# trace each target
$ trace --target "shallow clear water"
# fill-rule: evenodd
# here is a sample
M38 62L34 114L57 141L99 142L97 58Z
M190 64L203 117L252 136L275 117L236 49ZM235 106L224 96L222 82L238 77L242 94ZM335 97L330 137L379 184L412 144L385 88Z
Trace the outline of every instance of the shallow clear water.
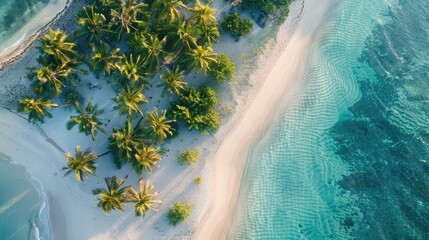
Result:
M0 44L4 42L8 38L19 30L33 16L42 8L48 4L51 0L0 0ZM2 50L0 47L0 52Z
M400 0L347 0L340 3L331 13L331 18L323 25L323 35L310 55L302 91L281 112L279 121L253 149L246 171L233 224L229 235L229 239L429 239L429 48L429 0L406 1Z
M35 223L39 214L41 203L39 194L29 180L23 168L11 164L0 156L0 228L0 239L5 240L18 240L33 239L38 235L36 232Z

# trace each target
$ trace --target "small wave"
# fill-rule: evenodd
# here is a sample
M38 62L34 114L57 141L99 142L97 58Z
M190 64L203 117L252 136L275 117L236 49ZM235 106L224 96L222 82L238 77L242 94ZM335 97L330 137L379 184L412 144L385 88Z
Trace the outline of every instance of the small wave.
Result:
M0 53L1 54L5 53L5 52L18 46L24 41L27 36L27 32L25 32L15 43L10 46L4 48Z
M37 191L39 195L40 201L41 199L41 204L38 215L33 221L33 229L32 234L35 240L47 240L51 239L50 232L50 219L49 215L50 211L48 203L48 198L45 190L44 189L41 181L33 176L30 176L30 181Z

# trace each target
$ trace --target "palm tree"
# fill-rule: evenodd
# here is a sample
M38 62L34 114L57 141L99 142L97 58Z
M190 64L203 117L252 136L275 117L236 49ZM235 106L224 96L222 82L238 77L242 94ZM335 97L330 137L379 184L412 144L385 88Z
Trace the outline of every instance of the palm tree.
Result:
M165 37L163 40L159 40L157 36L151 35L147 35L142 42L142 45L138 48L142 51L142 56L144 56L144 62L147 67L149 72L153 72L157 70L157 69L161 64L162 59L167 53L164 49L166 41Z
M112 177L106 177L105 182L108 189L98 188L92 191L94 195L99 195L99 201L97 206L101 208L106 215L112 210L124 211L123 207L124 207L127 200L127 192L131 186L122 187L126 179L120 179L118 183L116 176Z
M75 49L75 43L69 42L68 37L65 33L60 31L59 29L55 30L50 29L49 33L41 37L40 41L42 45L40 49L49 56L53 56L56 62L59 64L70 62L75 60L77 53Z
M190 8L191 16L190 18L193 23L198 26L207 26L211 23L216 22L216 19L214 15L215 15L217 11L216 10L211 8L207 5L202 5L199 0L196 0L196 5L191 10Z
M143 86L139 86L135 84L131 85L127 84L127 85L122 91L118 93L117 97L114 100L117 104L114 109L118 109L121 116L126 115L130 119L135 116L136 111L142 115L144 115L143 114L140 108L140 104L149 103L143 94Z
M160 87L163 86L162 96L165 96L165 93L173 94L174 93L178 95L180 95L181 90L184 90L187 83L183 81L182 81L184 77L184 72L179 70L180 69L176 68L172 71L167 68L166 69L160 76L160 77L163 82L162 82L156 86Z
M48 66L43 66L43 65L39 68L32 68L33 72L30 77L31 78L34 76L39 80L34 83L36 88L40 87L44 90L47 90L50 96L57 96L61 93L62 89L65 85L64 81L68 77L70 77L71 71L76 70L72 65L67 64L58 65L52 64Z
M29 116L28 121L33 123L34 124L38 122L44 123L44 118L45 116L51 118L52 116L48 111L48 109L54 108L58 107L58 104L51 103L49 100L41 98L36 99L25 96L24 99L18 101L18 107L17 111L20 112L24 112L29 113Z
M200 32L200 38L198 41L199 45L204 46L207 44L210 45L212 45L212 43L217 43L217 40L220 36L219 27L218 29L218 25L216 22L208 25L204 25L199 28Z
M144 60L139 54L136 59L134 59L132 54L130 54L129 57L124 56L124 61L118 62L116 66L119 70L122 76L120 78L125 80L132 81L135 83L139 82L145 84L144 77L145 72L144 74L145 64Z
M142 170L145 169L147 173L152 173L152 167L154 166L158 168L159 168L159 164L157 163L161 158L161 157L158 152L160 149L160 147L157 147L145 146L144 145L139 148L136 153L135 156L134 168L138 174L141 174Z
M84 112L78 102L75 105L77 111L79 115L75 116L70 116L71 120L67 122L67 128L68 130L72 129L75 125L79 125L79 132L83 132L86 136L91 135L93 141L95 140L95 136L97 132L97 130L105 133L105 130L101 127L103 123L99 120L99 116L105 111L102 109L98 110L98 105L93 105L89 101L86 107Z
M105 76L110 76L112 72L116 69L116 63L117 63L123 59L123 56L119 55L120 49L118 48L111 48L108 44L104 43L103 43L99 45L93 45L92 48L93 53L92 54L89 61L92 68L101 72Z
M110 32L107 28L106 22L106 18L103 14L94 12L94 6L84 6L78 14L78 19L77 23L81 28L74 32L74 35L78 38L86 36L85 42L88 44L92 43L95 38L95 43L97 44L101 42L101 37L103 33Z
M109 139L109 147L112 151L115 156L115 163L119 169L124 162L130 162L139 148L143 145L144 138L143 137L143 131L140 124L133 128L131 121L128 120L122 128L118 129L114 128L112 134Z
M185 60L189 65L192 68L198 70L202 70L204 74L209 68L210 64L214 62L217 62L216 56L217 56L213 51L213 49L209 46L206 47L198 46L196 48L187 53L187 57Z
M157 0L153 3L153 7L156 11L157 9L159 19L163 20L167 19L166 20L171 23L177 19L180 19L180 13L179 8L183 9L187 8L185 4L180 0Z
M197 44L196 35L197 37L197 30L194 25L193 25L188 21L180 21L177 30L177 34L179 38L179 46L181 47L185 46L188 50L193 48L198 45Z
M157 141L162 144L168 137L173 135L173 133L174 129L171 127L171 123L175 122L175 120L167 120L166 114L167 110L162 110L160 115L158 112L156 108L151 112L147 112L148 122L149 127L150 125L149 131L149 135L152 136L153 140Z
M152 210L156 211L155 207L154 209L154 204L160 204L163 202L162 201L152 199L154 198L160 193L158 192L151 193L151 192L154 188L154 186L150 184L149 183L148 181L144 182L143 179L140 179L139 184L139 192L135 191L132 187L128 189L129 197L129 201L134 203L135 211L137 216L142 216L144 217L146 213L150 210Z
M128 34L130 34L132 30L137 30L137 26L143 24L144 22L138 18L138 15L144 13L144 8L147 6L146 3L136 3L135 0L124 0L120 9L111 9L111 14L112 20L110 24L111 27L114 27L114 31L117 35L117 40L120 41L122 37L124 30Z
M76 146L75 149L75 157L73 157L70 153L66 153L65 155L67 159L67 167L64 167L63 170L68 170L64 175L64 176L68 175L73 172L75 173L75 177L77 181L83 181L84 176L87 180L88 178L88 174L95 175L95 173L96 167L94 166L95 162L100 156L100 155L93 154L89 149L88 149L82 153L81 149L80 151L80 146Z

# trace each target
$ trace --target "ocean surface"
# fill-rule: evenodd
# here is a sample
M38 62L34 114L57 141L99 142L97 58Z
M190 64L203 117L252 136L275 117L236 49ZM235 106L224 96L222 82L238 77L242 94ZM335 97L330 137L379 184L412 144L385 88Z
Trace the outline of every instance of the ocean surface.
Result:
M24 170L24 168L10 163L9 161L0 156L0 232L0 239L5 240L13 240L40 239L41 234L40 230L37 226L41 221L40 213L43 208L43 204L42 198L37 188L36 182L32 183L33 181Z
M15 33L23 27L37 12L48 4L51 0L0 0L0 45L9 38ZM0 48L0 52L4 49Z
M321 30L323 34L311 51L301 92L281 109L278 120L253 148L246 170L229 239L429 239L429 0L342 0L330 13Z

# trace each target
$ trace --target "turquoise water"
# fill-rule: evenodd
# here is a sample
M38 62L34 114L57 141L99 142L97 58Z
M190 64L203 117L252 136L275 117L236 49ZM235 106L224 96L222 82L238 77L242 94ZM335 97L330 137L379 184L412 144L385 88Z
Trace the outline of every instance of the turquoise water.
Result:
M39 215L42 206L40 196L38 192L30 182L23 168L11 164L0 156L0 188L1 192L0 197L0 239L5 240L14 240L37 239L39 238L40 232L36 226L36 222L40 222Z
M302 90L293 101L283 108L278 121L253 149L244 178L232 227L228 236L232 239L429 239L429 22L429 0L406 1L402 0L342 0L330 14L330 18L323 26L323 35L310 56Z
M50 0L0 0L0 45L9 37L18 31L33 16L42 8L48 4ZM2 50L0 47L0 53Z

